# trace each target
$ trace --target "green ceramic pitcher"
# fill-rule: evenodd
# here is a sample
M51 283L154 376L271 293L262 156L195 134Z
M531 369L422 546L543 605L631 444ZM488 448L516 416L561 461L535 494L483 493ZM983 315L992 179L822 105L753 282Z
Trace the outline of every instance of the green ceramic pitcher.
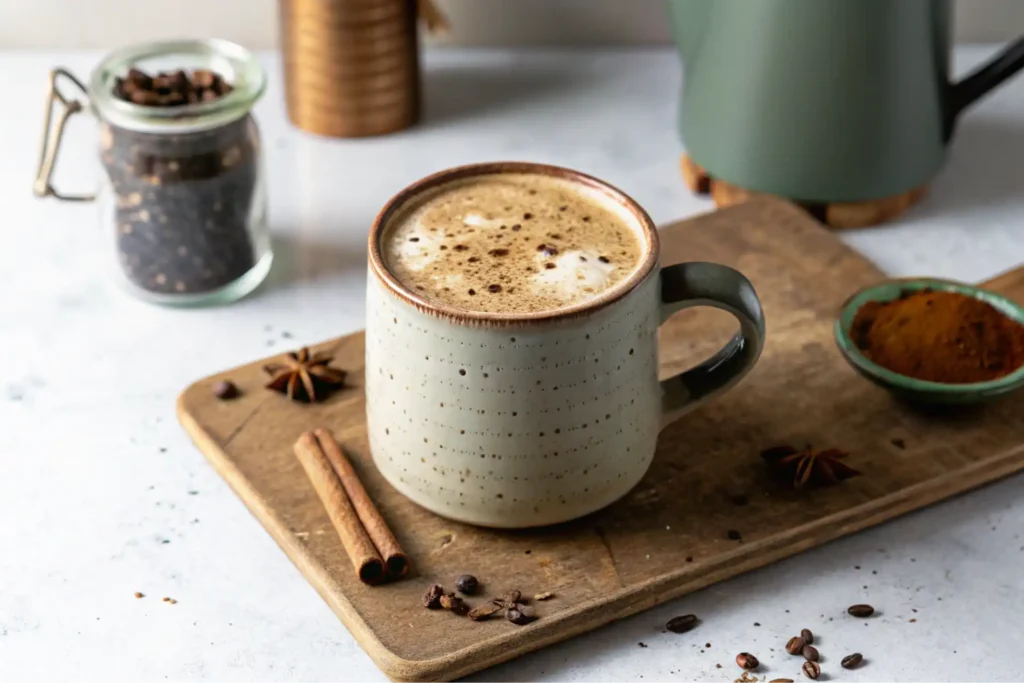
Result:
M892 196L927 183L943 163L959 115L964 109L1024 66L1024 38L1017 39L981 68L955 83L950 80L951 42L951 4L949 0L668 0L671 25L684 62L684 81L679 124L685 146L694 160L712 175L745 188L810 202L855 201Z

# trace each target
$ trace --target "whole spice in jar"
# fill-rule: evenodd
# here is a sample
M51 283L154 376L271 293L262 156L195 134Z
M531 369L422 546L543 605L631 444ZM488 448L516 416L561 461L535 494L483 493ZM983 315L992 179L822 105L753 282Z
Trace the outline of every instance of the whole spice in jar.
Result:
M122 269L130 281L142 289L157 293L203 293L231 284L255 266L257 250L250 235L252 220L263 220L262 207L258 205L259 136L254 119L249 114L212 128L155 133L144 130L132 130L104 122L101 132L101 160L113 186L116 239ZM114 97L147 108L165 108L211 102L229 94L233 87L209 70L196 70L190 76L181 70L152 76L134 68L114 83Z
M896 373L923 380L954 384L982 382L1000 378L1013 372L1024 365L1024 325L1010 318L985 301L956 292L925 289L905 293L895 300L884 302L874 301L864 304L857 312L851 327L851 336L855 344L868 359Z
M101 225L109 242L119 283L130 293L152 303L191 306L232 302L254 290L269 272L273 258L267 223L266 197L259 133L250 111L264 91L267 78L257 59L240 45L217 39L148 42L124 47L105 56L94 69L87 85L65 68L52 68L47 96L46 130L33 190L36 195L66 201L98 201ZM52 180L67 121L78 112L91 112L99 123L99 155L105 178L98 194L67 193L54 187ZM195 65L194 71L175 70L151 74L140 69L154 63Z

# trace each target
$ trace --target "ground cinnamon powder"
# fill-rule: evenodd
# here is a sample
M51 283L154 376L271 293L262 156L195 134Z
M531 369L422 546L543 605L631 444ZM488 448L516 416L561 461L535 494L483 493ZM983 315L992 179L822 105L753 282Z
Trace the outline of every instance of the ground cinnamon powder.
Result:
M1009 374L1024 365L1024 326L1008 317L989 304L975 298L954 292L927 290L918 290L888 302L869 302L858 310L851 328L851 335L855 344L869 359L897 373L924 380L960 384L993 380Z

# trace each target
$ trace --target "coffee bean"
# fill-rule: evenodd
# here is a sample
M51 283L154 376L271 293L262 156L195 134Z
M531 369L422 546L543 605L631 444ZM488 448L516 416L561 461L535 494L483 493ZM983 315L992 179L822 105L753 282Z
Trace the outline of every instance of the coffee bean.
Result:
M519 602L521 598L521 592L517 590L508 591L498 598L495 602L499 602L508 608L513 608L515 604Z
M779 679L773 679L768 683L794 683L793 679L781 678L777 678Z
M497 293L501 292L502 289L501 285L497 284L491 284L487 286L490 293Z
M456 581L456 587L459 592L467 595L471 595L475 593L479 587L479 583L476 577L466 574L458 577Z
M802 648L801 653L806 660L815 662L819 661L819 654L818 650L811 645L806 645Z
M506 616L507 620L516 625L524 625L532 621L534 617L529 613L523 610L522 605L518 608L513 607L506 612Z
M444 590L442 586L435 584L429 587L424 595L422 600L423 606L429 609L439 609L441 606L440 599L444 594Z
M472 609L468 614L470 619L476 621L482 620L495 614L503 609L504 609L503 605L492 603L484 604Z
M671 632L679 634L688 632L697 626L699 621L697 616L693 614L678 616L671 619L666 623L666 629Z
M736 662L744 670L753 670L759 667L759 661L753 654L742 652L736 656Z
M229 380L223 380L216 383L213 387L213 393L218 399L227 400L237 397L239 393L237 386Z
M863 662L863 657L861 653L854 653L845 657L841 661L841 666L846 669L853 669L858 667Z
M865 618L869 617L874 613L874 609L871 605L863 604L857 604L849 607L847 611L852 616L860 618Z
M785 647L787 652L792 655L796 655L800 654L806 645L806 641L800 636L793 637L787 642Z
M813 634L810 630L805 628L801 630L800 636L804 641L807 645L813 644L814 640Z
M470 611L469 608L461 598L452 593L448 593L439 597L439 603L441 607L454 613L460 616L464 616Z
M815 661L805 661L802 667L802 670L805 676L812 679L818 679L821 673L820 666Z

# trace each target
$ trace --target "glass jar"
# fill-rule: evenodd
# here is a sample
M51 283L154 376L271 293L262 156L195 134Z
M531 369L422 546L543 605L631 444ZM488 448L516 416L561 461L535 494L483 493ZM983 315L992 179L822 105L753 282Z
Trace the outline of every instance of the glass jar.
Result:
M34 189L37 195L67 200L96 200L100 208L100 222L118 281L132 293L147 301L171 305L200 305L231 302L253 291L268 274L273 257L268 233L265 180L259 131L250 110L265 88L265 74L253 55L240 46L220 39L153 43L125 48L106 56L92 74L87 87L65 69L53 70L41 162ZM67 195L56 191L50 182L64 126L69 116L88 107L100 122L99 160L105 172L97 195ZM218 74L232 89L214 99L168 106L147 106L124 100L114 92L131 67L146 72L204 70ZM87 95L88 105L65 97L60 89L64 79ZM64 107L54 122L54 112L57 105Z

